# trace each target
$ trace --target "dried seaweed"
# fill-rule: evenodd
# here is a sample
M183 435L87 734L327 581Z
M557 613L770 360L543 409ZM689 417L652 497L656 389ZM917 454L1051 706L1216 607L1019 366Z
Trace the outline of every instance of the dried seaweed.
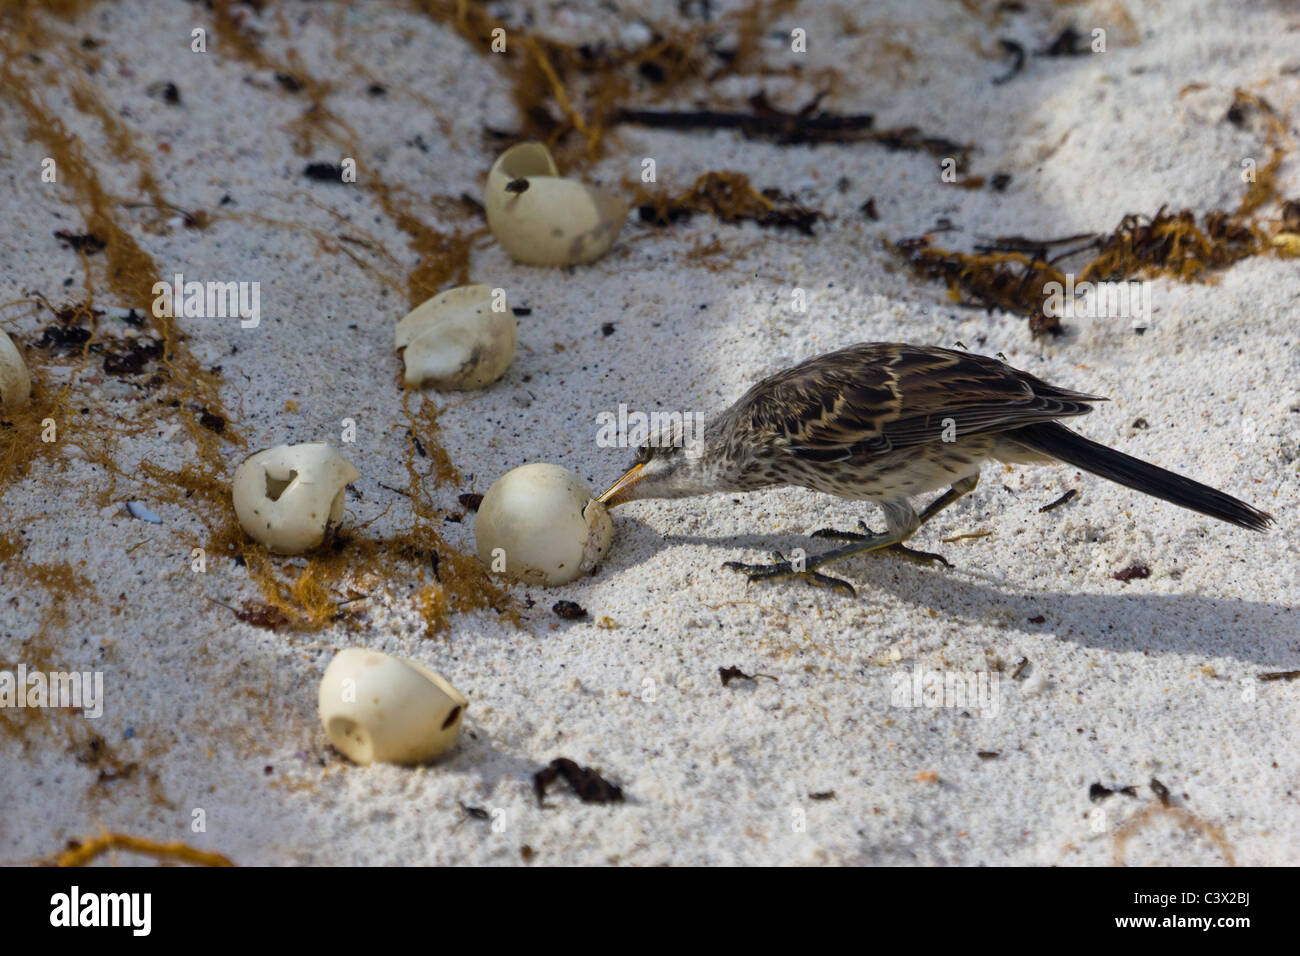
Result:
M729 225L751 220L762 227L793 229L802 234L812 236L814 224L825 216L820 212L803 206L777 189L755 190L746 174L730 171L713 171L700 176L693 185L676 197L669 197L661 193L653 196L643 192L638 210L640 221L660 227L688 220L693 213L700 212L712 215Z

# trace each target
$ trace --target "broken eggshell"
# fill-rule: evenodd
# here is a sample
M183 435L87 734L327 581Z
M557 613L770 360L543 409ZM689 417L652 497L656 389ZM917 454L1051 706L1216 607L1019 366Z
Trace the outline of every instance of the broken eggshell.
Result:
M529 265L558 266L587 263L606 253L617 237L629 212L627 202L611 193L573 180L561 178L548 148L539 142L527 142L509 148L497 160L487 177L485 203L488 224L496 239L516 261Z
M21 354L6 332L0 329L0 405L12 407L26 402L30 396L30 374Z
M468 700L442 676L422 664L360 647L349 647L336 654L325 671L318 691L318 709L322 725L334 747L355 763L363 765L378 761L404 764L423 763L449 750L458 737Z
M343 517L345 487L361 476L356 468L328 443L316 442L293 445L281 445L253 454L237 468L232 483L233 504L241 526L248 535L275 553L300 554L321 544L329 530L338 525Z
M395 332L395 350L404 351L405 383L410 387L432 386L443 389L472 389L484 387L502 376L512 362L517 342L517 324L513 313L500 297L501 311L494 310L494 294L488 286L475 284L446 290L421 304L398 322Z
M479 559L493 571L533 584L554 585L568 583L593 570L608 549L612 539L612 523L604 506L594 500L589 487L575 473L554 464L534 463L514 469L494 482L482 499L475 521L475 537Z

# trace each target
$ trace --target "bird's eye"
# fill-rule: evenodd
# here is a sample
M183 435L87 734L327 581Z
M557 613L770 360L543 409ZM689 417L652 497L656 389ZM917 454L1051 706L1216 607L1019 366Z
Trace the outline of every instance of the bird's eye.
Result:
M652 451L651 447L647 444L642 444L636 451L633 463L635 465L644 465L650 460Z

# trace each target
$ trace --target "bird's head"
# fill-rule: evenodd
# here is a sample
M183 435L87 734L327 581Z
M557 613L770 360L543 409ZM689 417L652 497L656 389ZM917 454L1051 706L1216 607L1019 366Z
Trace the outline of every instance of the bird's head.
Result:
M639 447L630 468L596 500L609 508L639 499L681 498L725 490L715 473L713 457L702 440L676 441L665 435L655 434Z

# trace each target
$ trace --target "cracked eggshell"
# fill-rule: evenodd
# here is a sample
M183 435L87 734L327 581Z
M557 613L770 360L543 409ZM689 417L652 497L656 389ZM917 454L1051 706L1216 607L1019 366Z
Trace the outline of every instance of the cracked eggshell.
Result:
M12 407L25 403L30 396L30 374L21 354L6 332L0 329L0 405Z
M555 585L568 583L593 570L610 546L613 530L607 510L594 499L588 486L576 474L553 464L535 463L512 470L492 484L478 508L474 531L479 559L490 568L501 569L500 558L504 558L504 574L531 584Z
M468 703L467 699L441 675L419 663L359 647L349 647L337 653L325 671L318 691L318 709L322 725L333 746L356 764L379 762L410 764L426 762L450 749L457 739Z
M361 476L356 468L328 443L316 442L293 445L281 445L253 454L238 467L232 481L233 504L242 528L252 538L277 554L300 554L321 544L329 530L338 525L343 518L345 487Z
M399 322L395 331L395 349L404 350L405 384L411 387L431 386L442 389L472 389L484 387L502 376L512 362L517 342L517 324L513 312L507 307L502 311L493 311L493 292L487 285L470 285L447 290L419 305Z
M606 253L617 237L629 212L625 200L602 189L560 177L550 151L541 143L532 142L515 145L501 155L487 175L485 205L488 224L496 239L516 261L530 265L557 266L587 263Z

